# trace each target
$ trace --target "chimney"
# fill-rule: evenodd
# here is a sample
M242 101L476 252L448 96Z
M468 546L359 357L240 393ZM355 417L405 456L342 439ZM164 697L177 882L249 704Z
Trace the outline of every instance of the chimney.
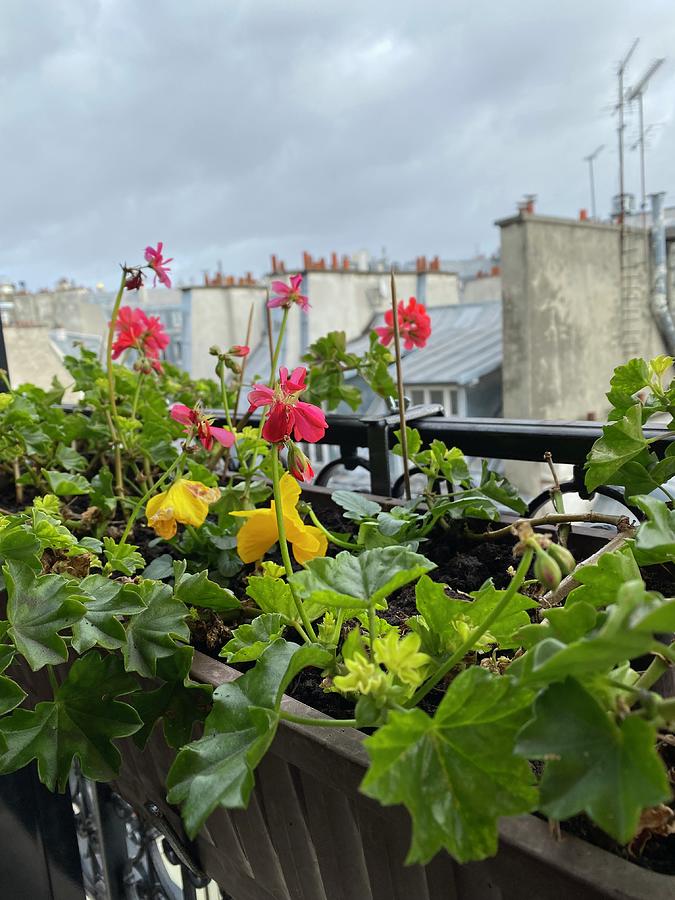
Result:
M336 252L332 252L331 255L331 269L333 270L337 270L338 268L338 256Z
M437 254L430 262L430 271L436 272L440 271L440 260Z
M350 261L349 256L345 255L342 260L342 266L343 270L348 271L350 268Z
M277 258L276 254L272 254L271 257L271 272L274 273L279 272Z
M492 277L496 277L500 276L500 266L498 265L493 265L491 269L490 273Z
M307 251L303 251L303 269L306 271L311 269L312 265L312 260L311 256Z
M584 222L588 221L588 213L586 209L582 208L579 212L579 221Z
M235 281L234 276L230 275L228 275L225 280L225 285L229 287L234 285Z

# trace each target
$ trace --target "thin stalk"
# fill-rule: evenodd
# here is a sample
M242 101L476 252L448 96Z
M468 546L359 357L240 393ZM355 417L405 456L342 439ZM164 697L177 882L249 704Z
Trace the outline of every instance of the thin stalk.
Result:
M358 549L358 545L339 538L327 529L322 524L314 512L311 506L308 506L308 513L310 518L313 523L326 537L329 541L335 545L345 549L352 550Z
M671 722L675 722L675 698L665 700L658 705L658 715L663 718L665 722L669 723Z
M273 362L274 360L274 349L272 331L272 318L271 311L267 304L269 300L269 290L266 289L265 305L267 326L268 345L269 345L270 362L273 372L274 370Z
M551 490L551 498L554 508L558 514L565 514L564 498L556 470L553 461L553 457L550 451L544 452L544 458L549 468L553 481L553 487ZM558 527L558 538L561 545L566 548L570 532L570 528L569 523Z
M279 333L272 357L271 366L271 374L269 383L269 387L274 387L281 348L285 332L290 309L289 307L285 307L284 309Z
M394 273L392 268L390 278L391 296L393 315L393 328L398 400L398 412L400 424L400 433L401 453L403 464L403 473L406 499L411 500L411 493L408 452L406 422L404 389L403 382L399 326L398 317L398 306Z
M429 678L425 682L406 705L415 706L444 678L446 674L472 650L476 643L491 626L501 615L518 591L524 581L533 559L534 551L528 547L525 551L514 575L500 602L496 605L492 611L468 636L458 649L439 665L435 673Z
M225 367L222 361L219 359L218 368L218 372L221 390L221 400L226 419L227 424L230 431L234 432L230 411L227 393L227 388L225 380Z
M123 474L120 443L113 437L114 446L113 447L113 456L115 480L115 490L119 500L124 499ZM105 414L111 436L115 434L115 428L109 411L105 409Z
M234 408L235 426L237 423L236 419L238 412L240 397L244 379L244 376L247 364L248 356L242 358L241 362L238 386L236 396ZM252 303L250 310L247 327L245 345L250 348L253 321L255 308Z
M132 406L132 418L135 418L142 384L145 377L144 373L140 371L138 378Z
M370 602L368 608L368 620L370 652L371 659L374 659L373 648L373 644L377 634L377 616L374 602Z
M114 446L116 483L116 491L120 499L124 497L123 480L121 476L121 442L123 445L122 431L120 427L116 399L115 378L112 357L115 327L125 287L127 272L123 266L120 284L113 307L108 333L106 352L106 364L111 414L111 435Z
M641 675L636 683L635 687L644 690L650 689L662 675L666 673L671 664L661 656L655 656L646 670ZM670 649L675 652L675 641L670 645Z
M119 543L120 546L125 544L137 517L140 511L147 501L167 480L172 473L178 469L179 465L182 467L187 455L185 450L184 450L158 480L155 484L151 486L137 502L132 511Z
M47 665L47 671L49 679L53 694L56 695L57 690L58 692L59 685L55 675L54 670L52 665Z
M293 573L285 531L284 519L280 488L280 471L279 450L278 446L273 446L271 455L272 465L273 487L279 546L288 581L296 607L304 628L312 641L316 641L317 637L303 604L296 593L291 580Z
M13 462L13 470L15 490L15 497L17 505L23 505L24 499L24 486L18 482L21 475L19 460L15 459Z
M356 719L326 719L305 717L296 715L282 710L280 713L280 719L297 724L313 727L343 728L347 727L352 728L356 728Z
M550 514L529 519L518 519L511 525L492 531L481 533L474 533L468 530L464 532L465 536L472 540L479 541L492 540L499 537L512 535L514 526L523 523L527 523L534 527L549 524L554 524L582 522L610 524L618 527L621 523L626 521L626 516L620 516L606 515L593 512L579 514Z

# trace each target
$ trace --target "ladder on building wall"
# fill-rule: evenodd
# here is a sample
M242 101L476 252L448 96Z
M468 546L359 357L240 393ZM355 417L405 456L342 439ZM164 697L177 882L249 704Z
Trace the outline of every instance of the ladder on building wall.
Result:
M647 301L647 269L646 265L647 253L647 233L625 230L622 235L621 244L621 285L621 307L620 340L623 357L627 360L639 356L644 352L643 343L643 327L644 313L643 306Z

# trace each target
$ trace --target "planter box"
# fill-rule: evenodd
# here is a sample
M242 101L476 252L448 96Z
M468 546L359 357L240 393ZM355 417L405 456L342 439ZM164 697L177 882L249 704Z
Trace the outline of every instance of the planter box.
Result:
M192 846L204 869L234 900L524 900L608 900L664 900L675 897L675 878L645 870L571 835L557 841L551 835L546 822L529 814L501 822L500 848L496 858L460 866L442 852L428 866L403 866L411 834L408 813L401 807L384 808L357 791L368 762L360 734L350 729L314 729L282 721L274 743L256 772L256 784L247 810L216 810ZM144 751L139 751L130 738L123 743L123 767L116 789L143 814L143 802L155 802L179 835L183 834L180 817L165 801L165 777L174 755L159 732L155 731ZM238 671L196 652L192 677L215 686L239 678ZM322 714L286 696L282 708L299 715L325 718Z

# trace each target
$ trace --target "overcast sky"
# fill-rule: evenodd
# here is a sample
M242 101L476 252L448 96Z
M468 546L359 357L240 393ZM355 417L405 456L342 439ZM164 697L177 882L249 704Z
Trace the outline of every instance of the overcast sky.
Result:
M494 220L512 213L524 192L537 193L540 212L573 216L590 204L587 169L581 158L602 142L608 145L597 161L597 204L604 215L617 188L616 120L612 116L616 64L637 35L641 40L627 79L637 78L654 57L672 55L654 79L647 98L646 122L661 123L650 135L647 190L663 189L675 202L675 3L671 0L506 0L339 0L3 0L0 4L1 274L39 288L64 274L86 284L114 285L117 261L139 262L145 244L162 240L174 261L174 276L185 282L222 262L225 273L267 272L272 251L296 266L304 248L317 255L366 249L403 261L421 254L455 258L494 250L499 244ZM628 189L638 192L638 153L627 151Z

